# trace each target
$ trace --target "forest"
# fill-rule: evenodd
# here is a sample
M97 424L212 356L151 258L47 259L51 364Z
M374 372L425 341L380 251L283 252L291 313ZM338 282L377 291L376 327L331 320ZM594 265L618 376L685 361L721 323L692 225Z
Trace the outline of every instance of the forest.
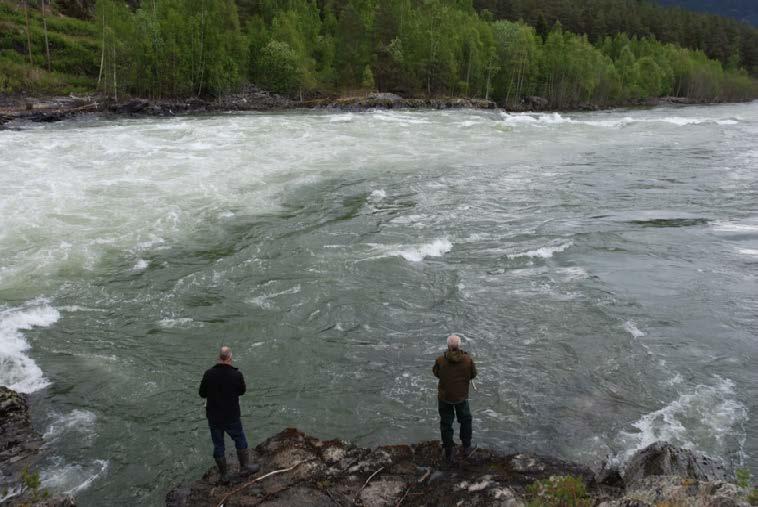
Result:
M116 98L129 95L156 98L219 95L251 82L261 88L300 99L357 94L371 91L392 92L407 96L460 96L492 99L502 106L518 105L527 96L544 97L553 108L625 104L661 96L673 96L702 101L746 100L758 96L756 55L758 30L726 18L662 7L636 0L241 0L147 0L137 4L113 0L45 5L45 0L27 0L17 5L1 0L0 20L8 20L0 37L0 92L32 91L48 92L98 90ZM54 16L55 12L76 15L84 20Z

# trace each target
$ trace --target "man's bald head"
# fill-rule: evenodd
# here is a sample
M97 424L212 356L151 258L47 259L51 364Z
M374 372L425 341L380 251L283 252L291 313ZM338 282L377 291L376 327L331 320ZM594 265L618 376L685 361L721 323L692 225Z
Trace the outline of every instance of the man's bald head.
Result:
M450 335L447 339L448 350L457 350L460 348L461 338L457 335Z
M219 362L230 364L232 361L232 352L230 347L226 346L222 346L219 352Z

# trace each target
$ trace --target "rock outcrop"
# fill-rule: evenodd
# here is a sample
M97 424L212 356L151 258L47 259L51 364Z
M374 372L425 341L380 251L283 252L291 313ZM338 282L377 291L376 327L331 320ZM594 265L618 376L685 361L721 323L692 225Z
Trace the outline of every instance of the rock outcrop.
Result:
M552 505L550 497L536 497L529 485L555 477L570 476L583 482L587 493L581 505L602 505L606 507L644 507L662 505L713 507L741 507L749 505L745 500L745 492L734 485L718 480L723 469L693 453L664 444L657 444L636 454L623 470L596 476L587 466L532 454L504 454L484 449L476 449L467 456L460 455L452 466L444 463L439 442L384 446L368 450L340 440L323 441L290 428L266 440L253 450L253 459L262 465L261 471L253 477L239 477L229 485L217 485L218 473L212 468L199 480L182 485L167 493L166 505L172 507L213 505L238 506L331 506L335 505L402 506L524 506L533 501L539 504ZM229 461L235 474L236 460L230 456Z
M29 415L27 402L24 396L6 387L0 387L0 464L2 468L2 476L0 480L0 487L9 483L10 479L18 475L24 468L34 466L39 448L42 443L40 436L33 430Z
M30 420L28 404L25 396L5 387L0 386L0 504L12 506L63 507L72 507L76 504L74 498L68 495L48 497L41 490L33 491L24 483L23 472L34 470L42 443L42 439L34 430ZM2 500L6 495L10 498Z

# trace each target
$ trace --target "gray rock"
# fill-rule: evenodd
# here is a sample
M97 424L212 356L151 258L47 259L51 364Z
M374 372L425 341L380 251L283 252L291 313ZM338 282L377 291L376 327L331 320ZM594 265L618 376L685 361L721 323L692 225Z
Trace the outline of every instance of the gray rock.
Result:
M725 480L727 475L725 467L721 462L686 449L677 448L666 442L657 442L635 453L625 466L622 473L627 489L633 489L638 482L645 478L653 476L674 476L701 481Z

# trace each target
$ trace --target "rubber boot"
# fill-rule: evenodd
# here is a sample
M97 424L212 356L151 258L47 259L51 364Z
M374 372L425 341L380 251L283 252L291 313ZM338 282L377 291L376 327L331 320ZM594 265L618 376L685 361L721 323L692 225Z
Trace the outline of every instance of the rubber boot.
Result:
M444 447L445 460L445 464L449 466L453 464L454 462L454 447L450 446L451 447Z
M245 476L253 474L260 470L260 465L251 463L249 462L249 458L248 449L241 449L237 451L237 456L239 461L240 469L240 475Z
M219 479L218 483L224 485L229 484L228 469L227 463L225 457L218 458L214 458L219 472Z

